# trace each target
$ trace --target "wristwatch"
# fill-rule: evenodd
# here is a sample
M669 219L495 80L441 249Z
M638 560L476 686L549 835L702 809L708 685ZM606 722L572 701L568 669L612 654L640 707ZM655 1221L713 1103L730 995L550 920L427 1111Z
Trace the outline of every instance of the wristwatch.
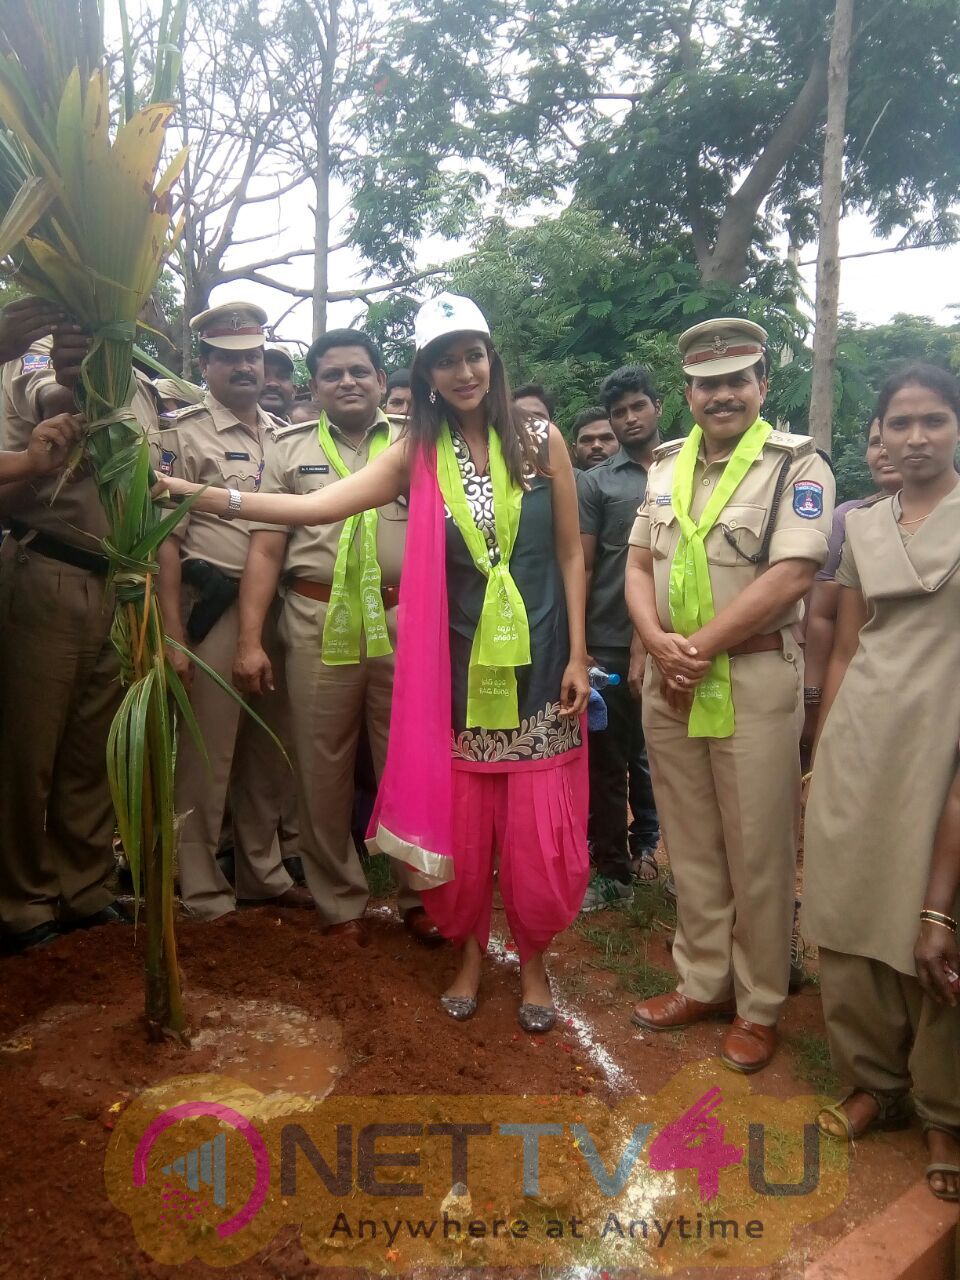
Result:
M228 488L228 505L226 518L232 518L240 513L242 502L242 492L233 488Z

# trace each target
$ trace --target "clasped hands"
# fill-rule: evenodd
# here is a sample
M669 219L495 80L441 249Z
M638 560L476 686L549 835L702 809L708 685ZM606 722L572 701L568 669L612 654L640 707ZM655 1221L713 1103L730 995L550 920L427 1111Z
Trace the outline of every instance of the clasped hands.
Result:
M711 659L701 656L691 639L675 633L660 632L656 637L651 638L646 647L661 676L661 688L664 698L672 709L681 713L689 711L695 689L710 669Z

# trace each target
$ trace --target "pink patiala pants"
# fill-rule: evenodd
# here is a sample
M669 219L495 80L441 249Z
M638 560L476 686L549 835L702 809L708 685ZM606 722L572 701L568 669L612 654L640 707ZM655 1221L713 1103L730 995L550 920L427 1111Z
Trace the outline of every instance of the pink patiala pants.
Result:
M588 793L587 751L584 745L560 757L504 770L458 762L454 769L453 842L456 873L454 880L422 893L423 905L442 933L459 946L474 936L485 951L489 939L494 883L494 864L498 856L500 893L521 964L543 949L578 916L590 874L587 844Z

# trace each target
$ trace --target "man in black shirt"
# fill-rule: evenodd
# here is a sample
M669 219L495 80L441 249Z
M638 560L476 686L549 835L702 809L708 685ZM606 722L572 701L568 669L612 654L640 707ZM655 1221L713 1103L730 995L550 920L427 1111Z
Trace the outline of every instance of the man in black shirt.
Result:
M633 876L650 881L658 876L654 852L660 837L641 724L639 698L644 658L626 608L624 586L629 534L646 491L647 471L659 439L660 401L647 369L630 365L611 374L600 387L600 396L619 444L619 451L606 461L578 475L581 533L587 576L586 639L594 663L620 676L620 684L603 689L609 717L608 728L590 738L590 841L597 874L588 889L583 910L594 910L631 896ZM633 819L628 833L627 818L628 792Z
M574 421L571 432L571 452L575 468L579 471L585 471L601 464L619 451L619 443L610 425L606 409L601 406L590 406L579 413Z

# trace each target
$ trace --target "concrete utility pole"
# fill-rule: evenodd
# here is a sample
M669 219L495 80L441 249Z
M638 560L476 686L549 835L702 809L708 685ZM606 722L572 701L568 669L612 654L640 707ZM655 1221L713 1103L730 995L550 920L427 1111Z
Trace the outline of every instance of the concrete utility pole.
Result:
M816 317L810 409L810 431L819 447L829 452L832 444L832 424L838 324L839 287L840 283L839 232L843 190L843 167L855 0L836 0L831 39L827 85L827 115L822 173L820 225L816 281Z

